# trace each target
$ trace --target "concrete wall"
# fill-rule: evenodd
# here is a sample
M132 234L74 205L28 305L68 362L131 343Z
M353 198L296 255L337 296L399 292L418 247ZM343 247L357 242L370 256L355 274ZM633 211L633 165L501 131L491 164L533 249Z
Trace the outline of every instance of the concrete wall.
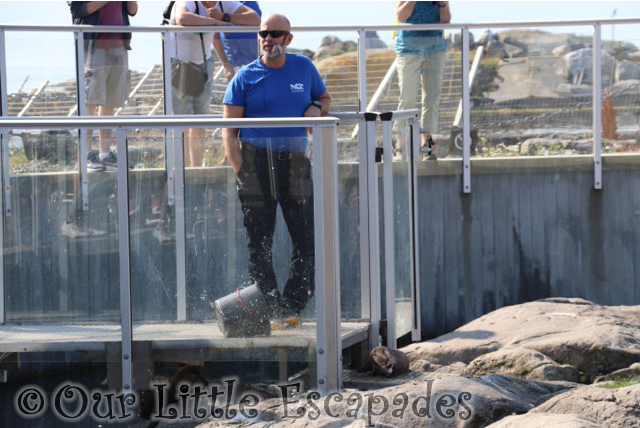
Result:
M500 307L551 296L581 297L605 305L640 304L640 158L621 155L604 158L603 190L593 190L593 157L493 159L479 159L472 162L472 194L462 194L460 162L420 163L419 192L421 214L419 232L420 236L421 318L424 338L450 331L479 316Z

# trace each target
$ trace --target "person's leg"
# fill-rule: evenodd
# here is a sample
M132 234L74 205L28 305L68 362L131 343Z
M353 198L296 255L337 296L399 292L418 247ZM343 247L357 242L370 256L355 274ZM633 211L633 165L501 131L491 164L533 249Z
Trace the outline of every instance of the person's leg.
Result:
M269 168L266 152L255 151L252 146L243 145L243 165L237 176L238 195L241 203L248 240L248 268L250 280L257 283L271 310L272 314L276 314L281 308L281 300L276 281L272 258L273 235L275 231L276 213L276 202L271 192Z
M106 94L105 102L100 106L99 113L100 116L113 116L115 111L116 107L123 107L128 96L130 85L128 65L128 54L126 48L119 48L105 49L106 66L108 71L105 82ZM112 140L112 129L100 129L100 152L102 158L107 155L110 151Z
M416 108L416 103L422 65L422 59L420 55L404 54L400 54L397 56L398 62L397 68L398 78L398 83L400 92L399 99L398 110L404 110Z
M203 165L205 142L205 129L199 128L195 128L186 130L185 135L185 145L188 149L187 151L189 158L189 165L193 167L202 167ZM186 137L188 133L188 138Z
M99 129L99 135L100 155L102 159L109 153L112 141L112 129ZM113 106L107 105L100 105L98 111L98 116L113 116L115 109Z
M283 300L287 308L299 314L314 294L315 278L315 254L313 206L313 186L310 161L301 153L288 162L279 162L277 174L279 178L279 200L292 243L292 250L289 274L283 292Z
M442 83L445 58L445 52L438 52L426 55L422 65L421 73L422 89L422 101L421 120L424 131L423 138L426 139L428 135L432 135L438 131L439 107L442 88Z
M204 158L205 148L205 141L206 129L190 129L188 146L185 145L188 149L190 164L193 167L202 167ZM205 84L201 95L193 98L193 114L209 114L212 91L213 57L207 61L207 74L208 78Z

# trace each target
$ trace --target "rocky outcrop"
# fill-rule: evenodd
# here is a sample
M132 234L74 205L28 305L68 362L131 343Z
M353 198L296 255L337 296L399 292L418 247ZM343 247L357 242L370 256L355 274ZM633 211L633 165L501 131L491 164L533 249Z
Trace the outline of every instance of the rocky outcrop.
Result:
M480 373L486 370L512 374L525 373L527 377L557 377L575 380L576 372L581 373L581 381L588 382L593 376L606 374L627 367L640 359L640 307L610 307L598 305L581 299L552 298L503 308L483 316L452 332L426 342L413 344L403 348L412 361L422 360L440 366L461 362L468 365L466 373ZM500 354L487 355L502 349ZM550 366L545 369L537 367Z
M487 374L494 373L505 374L523 378L543 380L558 380L574 382L580 382L580 373L573 367L569 365L560 365L543 354L539 352L525 348L513 347L506 347L491 353L483 355L473 360L466 368L464 372L464 376L481 376Z
M597 424L592 420L576 414L526 414L520 415L509 416L487 427L492 428L537 428L541 427L554 428L607 428L603 425Z
M313 56L313 60L318 60L323 58L357 50L357 43L352 41L344 41L344 42L334 35L328 35L323 38L321 44L318 48ZM376 31L368 31L366 34L366 49L387 49L387 45L379 37Z
M632 79L640 79L640 63L624 60L620 61L616 64L615 75L616 81L620 81Z
M549 399L531 411L531 415L543 413L566 414L577 414L590 419L603 426L612 428L621 427L640 427L640 383L629 387L614 389L609 389L594 385L588 386L565 392Z
M593 49L589 48L585 48L574 51L567 54L563 57L567 67L568 73L568 81L577 84L592 84L592 63ZM615 59L606 52L602 52L602 84L606 86L613 83L613 72L615 63Z

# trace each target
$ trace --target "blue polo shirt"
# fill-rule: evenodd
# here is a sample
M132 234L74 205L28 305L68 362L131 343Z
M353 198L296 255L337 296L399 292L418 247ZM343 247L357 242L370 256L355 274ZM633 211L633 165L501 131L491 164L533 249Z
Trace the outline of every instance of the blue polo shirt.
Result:
M280 68L270 68L257 59L238 71L228 86L224 98L224 104L240 106L244 107L244 118L301 117L312 101L317 99L326 92L326 87L314 64L305 56L287 53L285 64ZM303 126L294 128L240 128L240 138L262 148L270 148L276 151L304 151L308 143L308 132Z

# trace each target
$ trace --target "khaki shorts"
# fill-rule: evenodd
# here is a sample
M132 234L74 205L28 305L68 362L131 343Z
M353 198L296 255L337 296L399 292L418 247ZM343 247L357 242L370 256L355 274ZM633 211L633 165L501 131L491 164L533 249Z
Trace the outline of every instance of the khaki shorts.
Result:
M92 51L87 52L85 58L85 78L87 94L87 104L106 105L116 107L122 107L130 91L130 83L128 65L128 55L127 50L123 47L104 49L97 48Z

